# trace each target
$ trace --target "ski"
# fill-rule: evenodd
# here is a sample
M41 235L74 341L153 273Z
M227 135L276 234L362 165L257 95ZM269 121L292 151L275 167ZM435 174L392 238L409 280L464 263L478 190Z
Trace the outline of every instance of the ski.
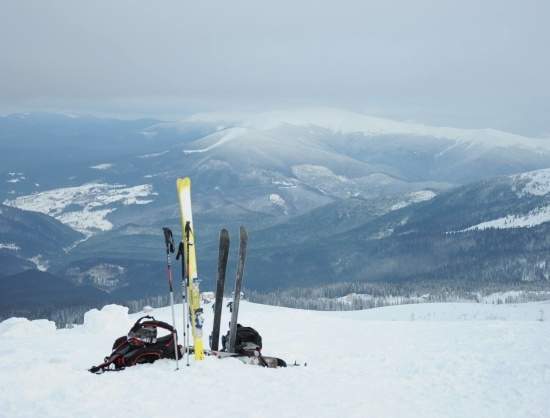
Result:
M185 274L187 281L187 297L193 342L195 359L200 360L204 359L204 350L202 338L203 314L201 306L199 283L195 248L196 240L195 231L193 227L192 211L191 206L191 180L187 177L177 179L177 191L179 203L183 237L183 253L185 261Z
M237 325L239 306L241 291L246 255L248 236L246 229L242 226L240 228L240 235L239 252L235 284L234 295L232 306L232 312L230 325L229 352L235 352L236 335L237 331Z
M233 353L221 351L210 351L209 355L213 356L219 359L232 358L238 359L240 361L245 364L252 365L270 368L288 367L287 363L283 360L279 358L270 356L256 355L245 355L238 353ZM295 363L291 365L291 367L295 366L299 366L299 364Z
M240 356L236 358L245 364L271 368L288 367L285 361L279 358L267 356Z
M219 344L220 325L223 303L223 299L226 271L230 241L229 234L226 229L222 229L220 233L218 266L218 273L214 306L214 318L212 332L210 339L210 346L212 351L217 351Z

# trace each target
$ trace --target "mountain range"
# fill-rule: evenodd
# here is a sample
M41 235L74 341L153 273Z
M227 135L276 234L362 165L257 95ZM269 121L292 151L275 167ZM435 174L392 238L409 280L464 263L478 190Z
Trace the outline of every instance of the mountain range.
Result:
M430 280L481 285L485 282L548 282L546 235L550 178L550 140L524 137L490 129L474 130L436 127L377 118L338 109L320 108L260 113L213 113L193 115L179 121L119 120L60 114L19 114L0 117L0 181L0 258L4 277L38 267L77 286L88 286L119 300L164 293L162 226L170 226L179 235L179 223L175 187L176 177L191 176L193 183L193 206L198 240L199 268L205 289L212 288L216 272L218 230L225 226L235 235L240 224L247 225L251 239L246 286L260 291L297 286L314 286L341 281L399 281Z

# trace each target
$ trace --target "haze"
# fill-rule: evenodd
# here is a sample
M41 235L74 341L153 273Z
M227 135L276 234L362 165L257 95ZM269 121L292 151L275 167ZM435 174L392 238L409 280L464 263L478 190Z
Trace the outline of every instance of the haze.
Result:
M115 1L98 0L92 1L3 1L0 11L0 111L45 110L69 110L121 114L142 114L175 117L197 110L236 109L258 109L310 104L346 107L376 115L461 127L492 127L533 136L550 136L550 55L547 48L550 42L550 1L405 1L241 1Z

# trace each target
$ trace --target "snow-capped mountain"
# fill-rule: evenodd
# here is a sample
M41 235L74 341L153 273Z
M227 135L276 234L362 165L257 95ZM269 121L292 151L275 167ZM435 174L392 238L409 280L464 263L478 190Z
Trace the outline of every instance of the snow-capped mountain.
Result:
M550 143L547 139L531 138L490 129L462 129L430 126L414 123L399 122L331 108L308 108L289 111L269 112L254 114L228 114L220 113L198 114L178 123L180 129L188 123L209 123L218 125L218 129L231 131L227 141L239 143L243 137L257 136L257 141L252 145L259 146L263 141L259 139L266 136L275 138L280 148L297 155L302 155L304 142L314 141L316 149L322 148L327 151L335 151L356 161L367 164L372 168L410 180L450 181L456 183L481 179L485 177L547 167L550 154ZM192 150L204 150L209 147L192 143L187 146ZM350 173L341 166L336 170L328 165L339 174ZM176 129L173 123L165 127ZM315 152L311 160L317 157Z
M532 263L544 262L537 251L543 251L542 236L548 221L546 171L529 172L550 167L550 147L546 141L492 130L464 130L393 121L340 110L322 108L252 114L197 114L175 122L151 120L124 121L43 114L0 118L0 131L7 140L0 143L0 159L4 165L0 177L0 198L6 205L45 213L84 235L63 246L68 252L62 257L46 257L44 251L24 257L33 260L18 269L48 264L49 269L78 285L90 284L117 297L153 294L162 284L157 275L163 261L159 228L170 225L177 234L180 228L175 193L175 179L184 175L192 178L195 221L198 234L199 268L206 287L213 285L219 228L224 226L233 231L241 224L247 225L251 239L249 286L260 290L277 286L312 285L334 281L418 277L452 277L456 271L441 270L468 260L457 279L495 273L493 268L471 258L487 250L476 241L496 234L490 243L500 266L510 250L518 253L506 281L512 277L546 277L544 267L529 273ZM0 236L1 254L14 254L26 244ZM495 247L504 238L509 249Z
M215 124L219 126L240 126L265 131L270 131L281 126L288 125L325 129L335 133L347 134L362 133L368 136L402 136L431 137L443 140L451 140L469 145L478 144L488 148L495 147L515 147L539 150L550 150L550 145L547 140L526 137L492 129L461 129L449 127L438 127L409 122L402 122L335 108L319 107L315 108L300 108L282 111L274 111L259 113L205 113L195 114L179 123L184 126L190 122L199 122Z

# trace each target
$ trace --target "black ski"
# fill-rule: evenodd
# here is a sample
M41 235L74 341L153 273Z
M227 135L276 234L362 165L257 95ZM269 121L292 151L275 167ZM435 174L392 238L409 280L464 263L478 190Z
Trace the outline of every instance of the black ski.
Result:
M232 305L232 312L230 325L229 352L235 352L235 348L238 316L240 297L246 257L246 253L248 236L245 228L241 225L240 230L240 234L239 255L237 267L236 279L234 293L234 297Z
M214 319L212 331L210 338L210 346L212 351L217 351L219 344L220 326L223 303L224 288L226 271L230 242L229 233L225 228L220 231L220 232L218 267L218 272L214 308Z

